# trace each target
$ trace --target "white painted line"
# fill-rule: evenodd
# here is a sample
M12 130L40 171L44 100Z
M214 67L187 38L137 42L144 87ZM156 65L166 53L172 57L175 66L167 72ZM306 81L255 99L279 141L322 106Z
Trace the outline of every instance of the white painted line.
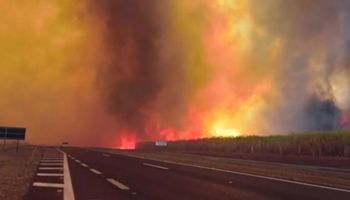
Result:
M40 163L40 165L45 166L58 166L56 165L60 166L64 164L62 163Z
M75 200L75 198L72 183L70 172L68 164L68 161L66 153L60 150L60 149L56 149L59 151L63 153L64 157L64 193L64 200Z
M44 163L63 163L63 160L42 160L39 162Z
M180 163L169 161L164 160L147 158L142 156L135 156L125 155L123 156L129 157L142 159L155 161L172 164L183 166L192 167L210 170L240 175L247 176L264 179L271 180L288 183L318 188L322 189L338 191L343 192L350 193L350 190L341 188L337 188L329 186L326 186L309 183L302 182L289 180L280 178L277 178L260 175L253 174L242 172L233 171L222 169L210 167L201 166L192 164Z
M131 189L127 186L119 182L114 179L111 178L106 180L120 189L123 190L129 190Z
M63 188L63 184L53 183L47 183L39 182L35 182L34 181L33 186L38 187L42 187L57 188Z
M111 155L107 154L102 154L103 157L111 157Z
M170 169L169 168L157 165L150 164L148 163L143 163L143 165L156 168L166 170Z
M90 169L90 171L94 173L99 175L102 174L101 172L95 169Z
M62 156L44 156L41 158L48 159L61 159L64 157Z
M39 167L39 170L63 170L63 168L61 167Z
M60 177L64 175L61 173L60 174L54 173L37 173L37 176L54 177Z
M78 163L81 163L81 161L79 160L74 160Z
M85 164L83 164L85 163L81 163L82 166L87 168L89 166Z

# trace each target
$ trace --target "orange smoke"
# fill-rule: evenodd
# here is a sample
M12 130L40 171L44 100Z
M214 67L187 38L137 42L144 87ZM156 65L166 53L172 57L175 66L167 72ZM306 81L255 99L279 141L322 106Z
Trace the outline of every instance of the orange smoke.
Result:
M270 134L300 131L336 129L349 123L350 96L349 63L349 19L346 2L320 1L316 3L291 1L217 0L172 1L154 0L147 1L103 0L97 1L39 0L34 3L30 0L24 0L20 3L13 1L0 1L0 17L2 21L0 28L0 88L1 92L0 105L1 114L0 119L3 125L28 127L28 142L40 144L56 144L67 141L74 145L105 146L127 149L134 148L136 142L147 140L173 140L209 137L233 137L252 134Z

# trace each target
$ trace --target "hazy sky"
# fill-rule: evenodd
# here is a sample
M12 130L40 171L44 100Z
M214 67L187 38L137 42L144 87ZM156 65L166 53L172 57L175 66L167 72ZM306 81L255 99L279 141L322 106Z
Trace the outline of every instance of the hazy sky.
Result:
M162 139L181 139L216 136L259 134L272 134L344 128L349 127L350 104L350 1L308 0L299 1L291 0L148 0L36 0L0 0L0 124L4 126L23 126L28 128L27 142L42 144L55 144L65 141L79 145L119 147L131 147L135 141Z

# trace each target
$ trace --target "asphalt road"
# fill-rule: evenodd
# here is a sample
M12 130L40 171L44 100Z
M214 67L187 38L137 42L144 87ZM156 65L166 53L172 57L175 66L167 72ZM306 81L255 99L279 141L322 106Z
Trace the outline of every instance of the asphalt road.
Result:
M318 187L314 185L302 184L294 182L282 181L277 179L233 173L167 163L112 154L108 154L85 149L73 148L68 148L63 150L66 153L75 199L80 200L107 200L111 199L115 200L134 199L157 200L161 199L170 200L213 200L215 199L226 200L242 199L247 200L280 199L286 200L291 199L295 200L308 199L320 200L325 199L350 200L350 191L344 191L333 188ZM29 194L27 199L31 199Z

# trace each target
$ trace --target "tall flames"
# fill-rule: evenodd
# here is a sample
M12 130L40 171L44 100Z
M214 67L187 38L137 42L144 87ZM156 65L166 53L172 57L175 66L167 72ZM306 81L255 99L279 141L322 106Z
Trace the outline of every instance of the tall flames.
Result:
M158 0L144 1L104 0L72 1L66 0L38 1L35 5L29 0L20 3L15 1L0 1L0 15L2 22L0 26L1 57L0 64L1 93L0 106L2 113L0 120L6 124L20 124L28 127L31 133L29 137L30 142L39 143L69 141L73 144L133 148L137 141L165 139L172 140L211 137L233 137L252 134L268 134L349 128L350 98L350 47L350 5L349 1L307 0L303 1L283 0L220 0L166 1Z

